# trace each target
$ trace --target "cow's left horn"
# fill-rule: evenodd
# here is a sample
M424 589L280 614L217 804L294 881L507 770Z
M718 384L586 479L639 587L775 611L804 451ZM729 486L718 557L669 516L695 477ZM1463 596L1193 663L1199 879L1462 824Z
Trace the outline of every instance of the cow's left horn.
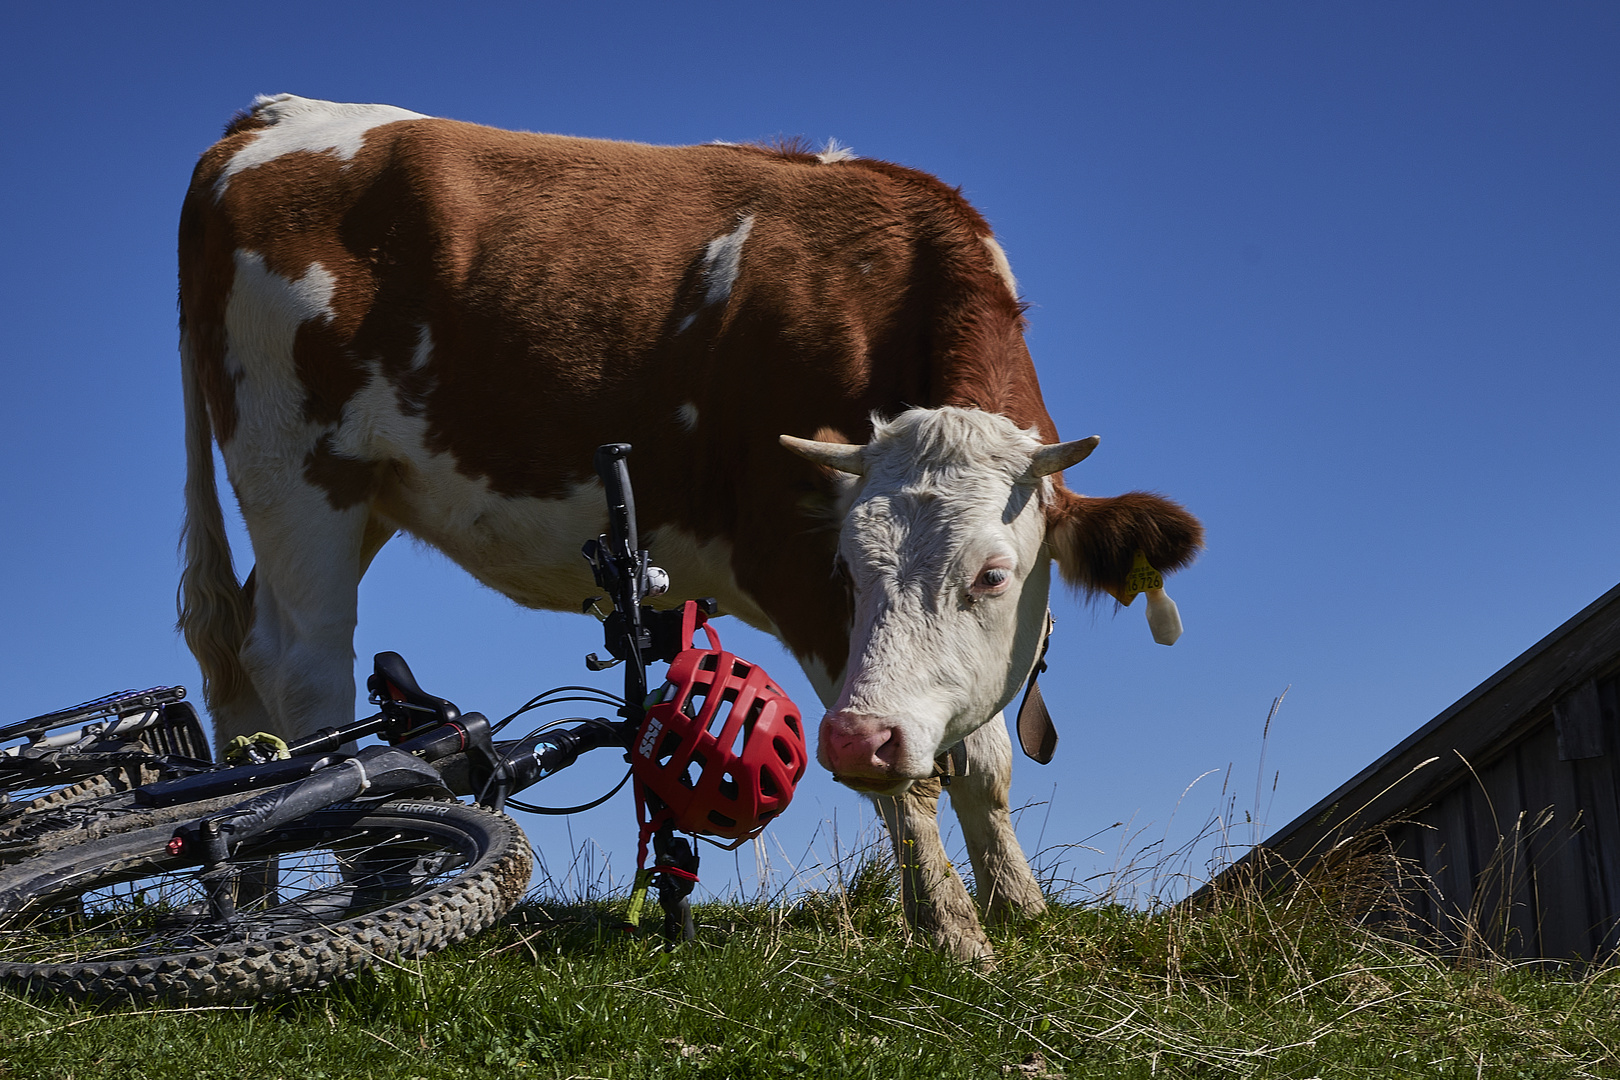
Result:
M1068 468L1085 459L1100 444L1100 436L1094 435L1088 438L1043 446L1036 450L1029 467L1029 478L1039 478Z
M785 434L778 437L784 447L803 458L832 469L856 475L865 475L866 467L862 453L865 446L845 443L825 442L799 438Z

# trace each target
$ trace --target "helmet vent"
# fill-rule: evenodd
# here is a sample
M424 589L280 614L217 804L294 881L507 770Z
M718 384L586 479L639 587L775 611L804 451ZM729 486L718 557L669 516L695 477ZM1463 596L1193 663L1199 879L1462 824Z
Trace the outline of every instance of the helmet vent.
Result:
M764 702L756 698L751 704L742 723L737 726L736 733L730 751L734 757L741 757L748 742L752 737L755 725L764 709Z
M733 688L728 687L720 693L720 704L715 707L714 713L708 720L706 729L708 733L718 738L724 727L731 711L729 706L736 701L737 691Z
M720 795L729 800L735 801L739 795L739 786L733 774L729 771L724 773L718 787Z
M667 732L661 741L654 756L654 763L661 768L668 764L670 760L679 749L681 742L680 736L673 732Z
M699 779L706 764L705 760L701 755L694 753L686 768L680 777L680 781L686 788L695 790Z

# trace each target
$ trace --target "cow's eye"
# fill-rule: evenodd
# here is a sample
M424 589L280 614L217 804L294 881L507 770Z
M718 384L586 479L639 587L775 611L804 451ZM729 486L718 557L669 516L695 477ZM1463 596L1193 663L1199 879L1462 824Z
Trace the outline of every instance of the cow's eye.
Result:
M980 595L989 595L1004 591L1011 582L1012 574L1008 568L1000 566L992 566L981 570L973 585L973 593Z

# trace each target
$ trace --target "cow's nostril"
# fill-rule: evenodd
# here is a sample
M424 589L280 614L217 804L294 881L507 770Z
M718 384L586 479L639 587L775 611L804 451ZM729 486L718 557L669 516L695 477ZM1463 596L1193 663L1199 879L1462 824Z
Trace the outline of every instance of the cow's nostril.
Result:
M872 778L891 776L901 758L902 742L897 726L874 718L854 716L847 714L835 714L828 717L823 728L823 748L827 764L835 774Z

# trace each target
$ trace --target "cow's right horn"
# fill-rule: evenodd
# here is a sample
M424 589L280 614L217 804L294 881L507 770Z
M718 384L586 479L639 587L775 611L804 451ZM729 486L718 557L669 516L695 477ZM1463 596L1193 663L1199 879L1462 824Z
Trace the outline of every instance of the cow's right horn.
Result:
M796 454L817 464L839 471L856 475L865 475L866 469L863 455L864 445L807 440L784 434L778 437L784 447Z
M1100 436L1094 435L1084 439L1042 446L1036 450L1029 467L1029 476L1033 479L1061 471L1084 460L1100 444Z

